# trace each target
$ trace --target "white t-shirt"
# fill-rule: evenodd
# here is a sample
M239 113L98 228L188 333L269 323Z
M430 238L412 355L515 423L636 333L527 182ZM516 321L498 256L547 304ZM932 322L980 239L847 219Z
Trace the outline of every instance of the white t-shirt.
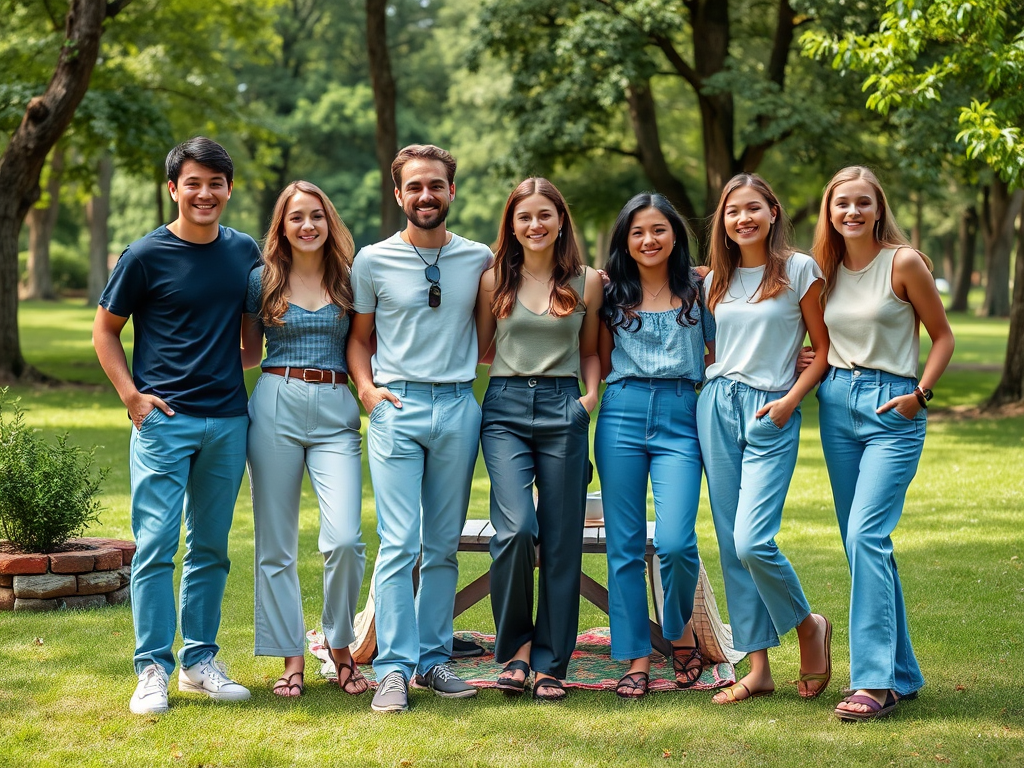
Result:
M741 382L756 389L773 392L790 390L797 378L795 367L796 359L806 334L806 328L800 307L800 301L814 282L823 276L813 258L801 253L793 253L787 262L788 288L774 298L754 302L765 267L737 268L726 294L715 308L714 315L717 326L715 363L708 367L706 374L708 379L723 377ZM708 273L705 284L711 285L714 273Z
M434 309L428 305L429 283L425 276L425 265L414 249L397 233L384 241L363 247L355 257L351 271L355 313L375 313L377 350L371 361L374 384L381 386L397 381L444 383L471 381L475 378L478 353L474 311L481 273L490 264L491 252L487 246L452 234L451 241L443 247L437 266L440 271L441 304ZM419 248L421 256L431 265L438 253L436 249Z

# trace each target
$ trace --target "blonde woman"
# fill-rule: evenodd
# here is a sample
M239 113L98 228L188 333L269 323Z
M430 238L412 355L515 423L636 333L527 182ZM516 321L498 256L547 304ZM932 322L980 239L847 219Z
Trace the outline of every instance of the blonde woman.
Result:
M927 407L934 387L953 354L954 339L926 257L912 248L896 223L877 177L867 168L856 166L840 170L825 187L813 250L824 277L821 299L831 342L828 373L818 390L821 437L840 529L851 572L850 643L852 695L842 700L834 714L846 721L870 720L890 713L901 699L913 697L925 683L910 643L905 606L890 537L901 516L907 489L917 469L925 437ZM922 373L918 378L919 324L923 323L933 343Z
M345 353L352 303L350 275L354 246L351 234L324 193L313 184L295 180L280 193L264 248L264 265L251 272L243 328L243 365L250 368L260 363L264 335L268 353L249 403L248 464L253 499L255 538L255 653L284 658L284 672L272 687L275 695L292 698L304 693L305 624L297 572L300 493L303 469L307 470L320 507L319 549L324 559L322 626L338 675L338 684L345 692L356 696L369 688L347 648L354 639L353 620L364 570L365 548L361 538L361 487L360 410L349 388Z

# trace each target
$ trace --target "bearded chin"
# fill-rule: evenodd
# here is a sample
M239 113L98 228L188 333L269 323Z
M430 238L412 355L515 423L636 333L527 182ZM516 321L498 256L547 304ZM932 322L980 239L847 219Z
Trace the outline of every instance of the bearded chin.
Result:
M413 215L408 217L418 228L429 231L438 228L446 221L448 209L444 208L430 214L423 214L413 211Z

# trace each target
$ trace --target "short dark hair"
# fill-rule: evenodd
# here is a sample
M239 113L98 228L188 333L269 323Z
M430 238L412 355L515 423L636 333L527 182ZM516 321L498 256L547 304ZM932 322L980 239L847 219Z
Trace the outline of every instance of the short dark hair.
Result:
M233 163L226 149L218 143L206 137L198 136L184 141L173 148L166 157L165 166L168 181L177 184L184 162L191 160L213 171L224 174L229 184L233 182Z
M448 151L434 145L425 145L415 144L407 146L399 151L394 160L391 167L392 176L396 189L401 189L401 175L405 164L411 160L418 159L435 160L441 162L445 168L449 185L453 184L456 172L456 160Z

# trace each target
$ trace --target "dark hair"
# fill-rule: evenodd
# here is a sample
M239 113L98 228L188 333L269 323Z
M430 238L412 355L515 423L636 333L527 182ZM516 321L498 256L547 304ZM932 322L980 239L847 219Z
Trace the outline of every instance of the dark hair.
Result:
M291 246L284 233L284 225L290 199L300 192L316 197L323 207L328 229L328 236L323 249L324 272L322 283L331 300L339 309L339 316L349 313L353 307L353 294L351 286L351 267L355 249L352 236L330 200L320 188L307 181L297 180L286 186L279 195L265 242L263 254L265 266L262 275L262 298L260 316L265 326L281 326L288 304L285 294L293 261Z
M435 160L441 162L445 168L449 185L453 184L456 172L456 159L447 151L434 145L422 145L417 144L407 146L399 151L394 160L391 167L391 172L394 183L396 189L401 189L401 174L405 164L411 160L418 159Z
M516 207L522 200L535 194L541 194L552 202L561 221L554 248L553 283L550 298L550 314L556 318L572 314L582 299L569 283L583 272L584 266L565 199L551 182L543 178L528 178L519 184L507 200L502 217L495 254L495 286L491 308L496 319L509 317L515 305L517 293L521 284L524 259L523 247L513 233L513 219Z
M610 329L620 328L634 333L640 329L642 322L636 308L643 302L643 292L638 268L629 251L629 233L634 217L643 210L653 208L665 216L673 229L675 244L668 258L669 287L671 294L683 301L675 321L681 325L695 325L699 317L689 315L698 300L698 288L692 269L689 247L689 230L683 218L663 195L656 193L640 193L631 198L620 212L613 227L607 270L609 279L601 312L602 318Z
M707 304L713 310L725 297L741 259L740 249L728 235L725 224L725 211L730 195L738 189L749 187L762 197L770 211L775 211L776 223L770 226L765 242L766 262L761 280L755 294L757 302L772 298L784 292L790 285L787 270L787 263L793 251L790 241L790 230L789 221L776 195L768 183L757 174L741 173L731 178L723 189L713 219L710 249L710 266L713 272L711 284L707 290Z
M206 137L198 136L187 140L174 147L168 154L165 161L165 167L168 181L177 184L184 162L191 160L213 171L224 174L229 185L233 182L233 163L226 149L218 143Z

